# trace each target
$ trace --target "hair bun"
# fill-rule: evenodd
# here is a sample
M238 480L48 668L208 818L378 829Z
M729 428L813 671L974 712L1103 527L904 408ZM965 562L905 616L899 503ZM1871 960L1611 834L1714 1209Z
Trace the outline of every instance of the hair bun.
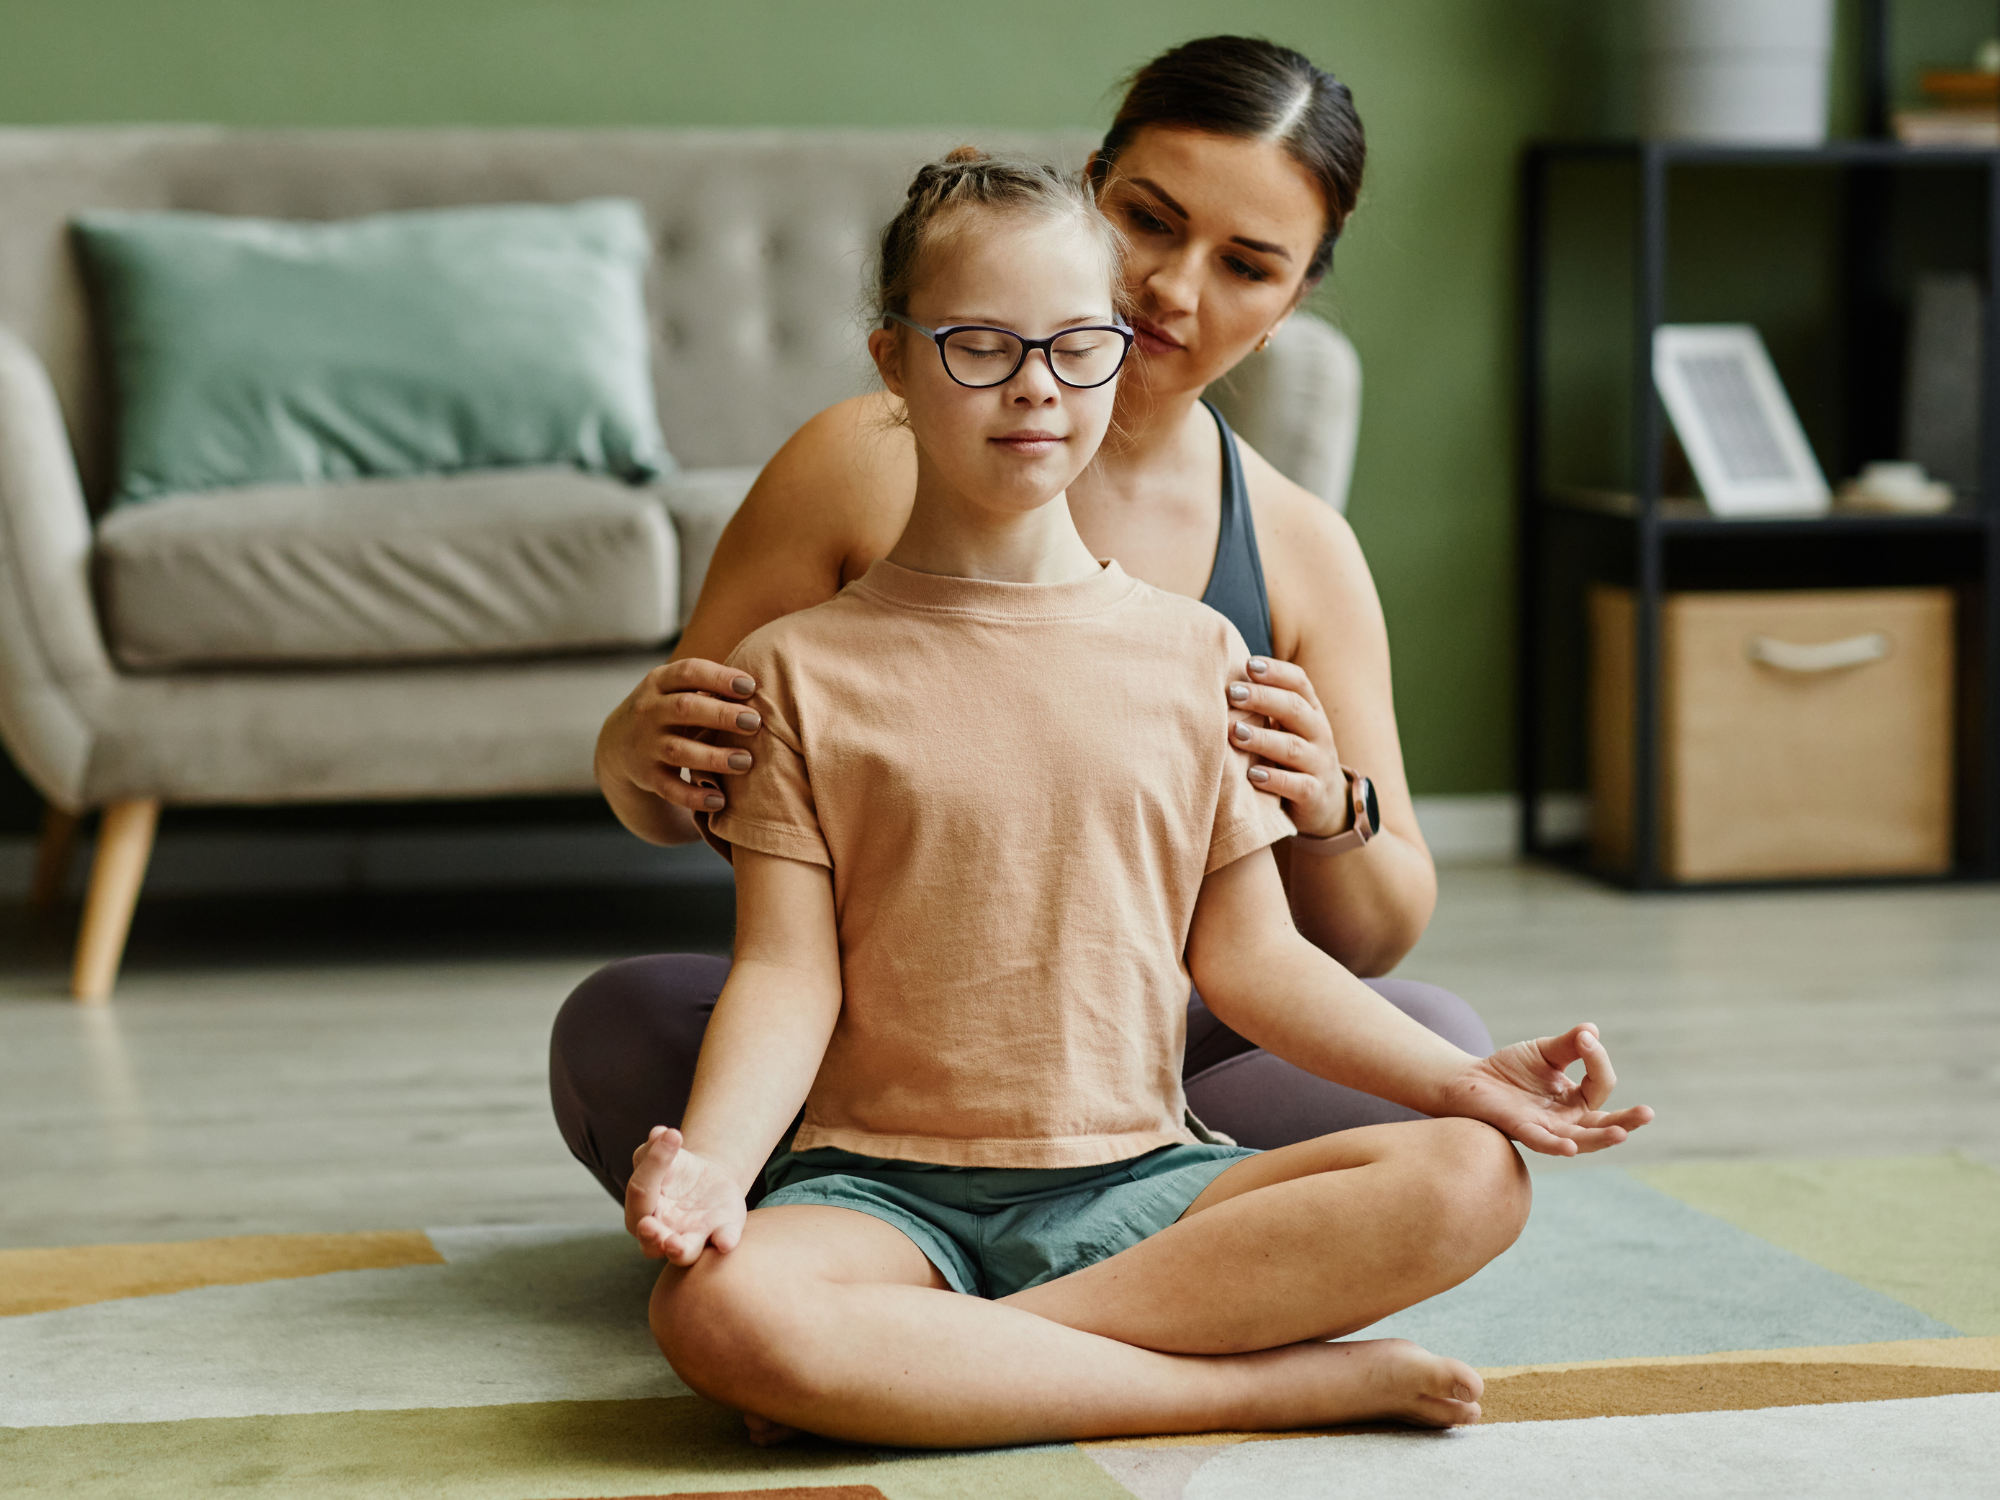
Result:
M936 190L951 191L950 187L940 188L941 184L958 182L963 179L960 169L993 165L993 158L978 147L963 143L938 160L924 165L916 174L907 191L907 198L912 200Z

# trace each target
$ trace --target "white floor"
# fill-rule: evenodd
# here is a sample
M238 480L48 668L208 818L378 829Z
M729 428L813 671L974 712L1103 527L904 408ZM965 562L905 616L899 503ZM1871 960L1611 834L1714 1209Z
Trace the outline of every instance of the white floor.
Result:
M0 1247L182 1239L226 1234L490 1224L617 1222L615 1207L568 1156L549 1119L544 1075L548 1023L565 992L600 961L657 948L727 946L716 902L659 890L606 897L383 898L334 908L216 898L144 908L116 1003L105 1011L80 1010L62 998L63 931L0 919ZM1661 1119L1618 1153L1625 1160L1907 1154L1955 1149L2000 1166L2000 888L1976 887L1635 898L1546 868L1447 867L1438 916L1402 972L1465 994L1502 1041L1596 1020L1620 1072L1620 1097L1655 1105Z

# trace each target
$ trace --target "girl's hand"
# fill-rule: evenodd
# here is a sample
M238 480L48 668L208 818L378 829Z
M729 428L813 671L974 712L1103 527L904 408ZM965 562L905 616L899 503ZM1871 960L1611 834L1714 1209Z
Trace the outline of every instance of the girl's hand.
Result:
M680 1131L659 1125L651 1130L648 1141L634 1152L634 1169L625 1194L626 1224L648 1258L664 1259L677 1266L691 1266L709 1246L725 1254L739 1243L747 1211L743 1193L731 1176L714 1163L684 1148Z
M1227 690L1232 716L1231 743L1260 759L1247 774L1258 789L1282 798L1300 834L1326 838L1347 831L1352 819L1351 802L1327 716L1306 674L1294 664L1258 656L1249 660L1246 681L1232 681Z
M688 811L720 811L726 799L715 787L682 778L682 768L705 777L739 775L751 768L750 752L708 744L693 736L704 729L754 735L761 727L761 716L743 702L756 691L751 677L717 663L687 657L653 668L628 697L618 718L615 742L604 745L609 773Z
M1489 1122L1519 1144L1547 1155L1570 1156L1614 1146L1655 1117L1649 1106L1634 1106L1612 1114L1602 1111L1615 1085L1615 1073L1594 1025L1583 1024L1561 1036L1514 1044L1476 1063L1446 1086L1444 1112ZM1581 1083L1570 1079L1563 1070L1581 1059L1586 1071Z

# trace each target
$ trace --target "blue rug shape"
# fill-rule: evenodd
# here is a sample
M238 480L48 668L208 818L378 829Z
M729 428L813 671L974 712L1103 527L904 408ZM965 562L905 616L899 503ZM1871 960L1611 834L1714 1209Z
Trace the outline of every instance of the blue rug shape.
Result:
M1572 1175L1538 1174L1531 1221L1514 1247L1464 1285L1370 1327L1363 1336L1397 1336L1481 1367L1801 1347L1958 1336L1959 1330L1650 1188L1617 1169L1584 1168Z

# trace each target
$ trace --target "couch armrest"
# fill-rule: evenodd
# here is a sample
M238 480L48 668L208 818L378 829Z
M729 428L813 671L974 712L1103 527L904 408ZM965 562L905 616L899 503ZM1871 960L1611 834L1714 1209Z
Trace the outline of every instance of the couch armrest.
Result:
M1357 353L1345 335L1315 315L1299 312L1283 323L1264 353L1251 355L1208 394L1240 436L1281 472L1340 511L1345 509L1355 456L1361 407L1361 370Z
M0 326L0 737L24 774L53 805L79 810L94 733L82 700L108 687L116 676L99 632L90 586L92 528L57 399L39 358L11 330Z

